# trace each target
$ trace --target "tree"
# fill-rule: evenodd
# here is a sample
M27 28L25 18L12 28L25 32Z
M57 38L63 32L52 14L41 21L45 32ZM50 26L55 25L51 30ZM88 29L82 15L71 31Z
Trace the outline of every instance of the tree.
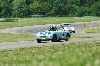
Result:
M0 0L0 17L27 17L31 15L39 15L54 16L100 16L100 0Z
M12 10L10 6L11 6L10 2L11 4L13 0L0 0L0 14L1 16L0 17L9 17L13 14L11 14Z
M36 1L30 5L30 9L32 10L30 10L34 16L35 15L37 14L40 15L48 15L51 9L52 8L50 3L44 2L40 3Z
M27 17L28 15L28 8L26 2L26 0L14 0L12 3L13 7L11 8L13 8L13 12L12 13L14 17Z
M93 6L94 12L96 15L96 16L100 16L100 1L96 2L95 2Z

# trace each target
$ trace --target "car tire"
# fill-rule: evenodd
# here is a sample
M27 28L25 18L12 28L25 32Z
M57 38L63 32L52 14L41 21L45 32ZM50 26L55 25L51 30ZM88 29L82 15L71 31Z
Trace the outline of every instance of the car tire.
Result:
M51 41L54 42L58 41L57 40L57 35L53 35L53 37Z
M75 33L75 31L72 32Z
M70 33L73 33L71 32L73 31L69 30Z
M68 35L67 33L65 41L69 41L70 37L69 33Z
M38 39L37 42L40 43L41 43L41 40Z

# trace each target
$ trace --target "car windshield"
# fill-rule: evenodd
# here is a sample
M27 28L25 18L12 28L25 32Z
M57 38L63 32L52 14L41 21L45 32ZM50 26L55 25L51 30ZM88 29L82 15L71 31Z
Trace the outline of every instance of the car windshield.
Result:
M71 25L63 25L66 27L71 27Z

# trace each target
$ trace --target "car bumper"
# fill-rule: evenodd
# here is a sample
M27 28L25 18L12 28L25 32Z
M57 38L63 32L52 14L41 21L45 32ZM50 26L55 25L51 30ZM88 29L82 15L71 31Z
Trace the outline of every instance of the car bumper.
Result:
M47 41L51 40L51 38L36 38L36 40Z

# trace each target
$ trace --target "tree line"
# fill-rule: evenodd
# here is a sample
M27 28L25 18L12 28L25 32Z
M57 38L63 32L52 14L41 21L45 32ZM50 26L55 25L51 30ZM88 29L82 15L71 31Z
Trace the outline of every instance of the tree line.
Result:
M100 16L100 0L0 0L0 17L30 17L36 15L51 16L80 16L78 17L85 16Z

